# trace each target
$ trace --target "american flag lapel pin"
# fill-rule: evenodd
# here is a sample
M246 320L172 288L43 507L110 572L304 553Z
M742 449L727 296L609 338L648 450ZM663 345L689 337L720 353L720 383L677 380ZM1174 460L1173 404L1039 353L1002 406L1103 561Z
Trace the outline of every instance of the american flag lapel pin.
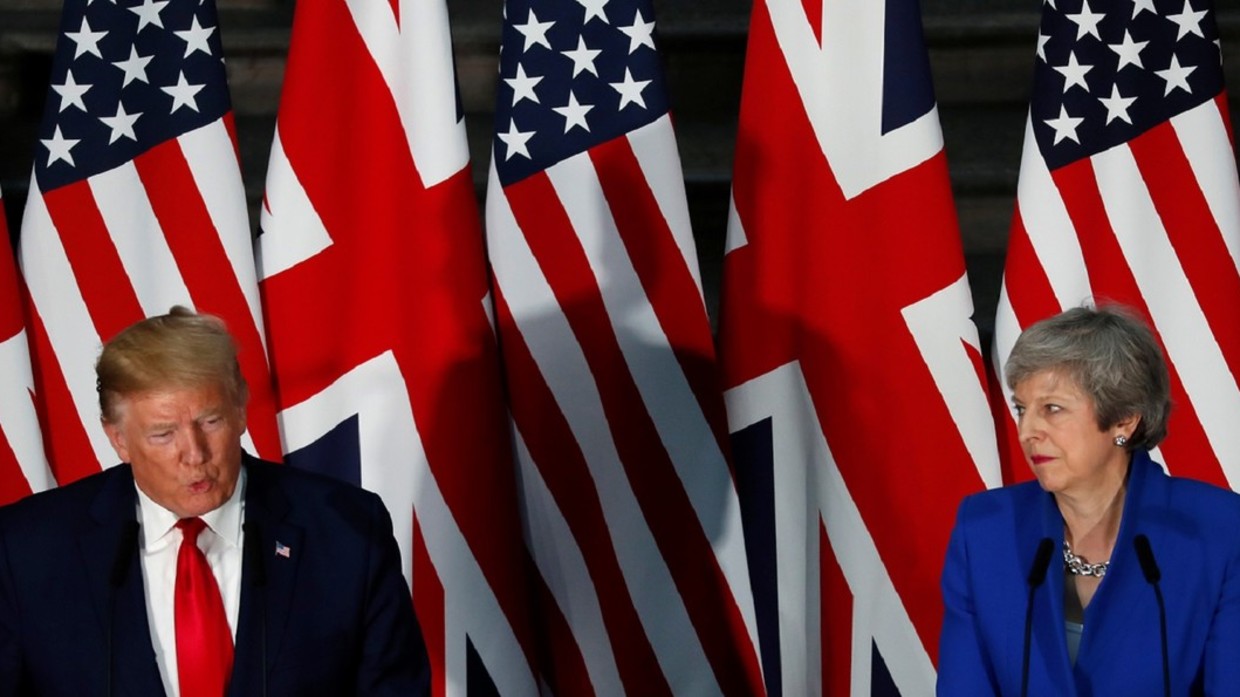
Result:
M284 558L291 558L291 548L283 543L278 541L275 543L275 555Z

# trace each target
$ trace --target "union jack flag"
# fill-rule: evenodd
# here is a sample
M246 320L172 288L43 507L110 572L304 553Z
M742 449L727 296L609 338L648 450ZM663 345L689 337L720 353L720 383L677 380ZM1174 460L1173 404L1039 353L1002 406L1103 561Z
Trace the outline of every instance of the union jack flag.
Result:
M521 538L514 476L494 332L490 322L485 256L462 119L458 112L446 4L441 1L314 0L297 6L266 191L259 244L262 295L286 462L349 480L381 495L390 511L431 662L434 694L463 694L498 684L509 694L537 695L536 646L529 619L530 597L525 579L529 563Z
M726 427L676 145L658 54L653 7L648 0L509 0L505 6L495 132L487 197L487 238L516 447L527 543L536 568L542 620L555 672L547 678L559 695L747 695L763 693L737 494L727 460Z
M933 90L917 0L817 2L769 0L755 3L751 22L733 178L733 211L724 263L720 337L729 421L741 491L768 695L931 695L942 607L937 580L958 503L965 494L1000 483L995 438Z
M1061 0L1045 5L1036 48L1036 67L1002 295L996 319L995 364L1001 366L1024 325L1090 300L1123 302L1147 317L1161 342L1171 370L1173 407L1168 436L1156 456L1176 474L1240 488L1240 431L1234 424L1240 409L1240 194L1224 90L1219 35L1209 0ZM1023 464L1010 413L1006 425L1010 461ZM1030 477L1024 465L1011 467L1012 478Z
M48 488L50 475L44 454L33 394L33 379L18 275L15 264L6 221L0 200L0 504L12 502L32 492Z
M31 302L28 327L34 367L34 386L54 481L63 485L115 462L115 455L100 427L93 367L101 343L135 321L181 303L223 317L239 343L242 369L251 390L245 446L262 457L280 457L260 316L250 232L236 148L214 4L155 0L100 2L70 0L64 5L49 97L40 129L32 183L20 234L20 261Z

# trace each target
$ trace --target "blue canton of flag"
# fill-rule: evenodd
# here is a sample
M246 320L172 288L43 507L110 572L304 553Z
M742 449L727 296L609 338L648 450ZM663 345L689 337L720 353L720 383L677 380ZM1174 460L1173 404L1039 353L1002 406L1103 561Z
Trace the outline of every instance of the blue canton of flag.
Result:
M495 164L502 184L507 185L608 140L649 124L668 112L669 107L654 39L654 13L650 2L625 3L624 9L608 8L606 0L517 0L506 3L500 66L500 85L496 108Z
M1126 1L1094 0L1095 10L1087 0L1081 2L1060 0L1057 11L1044 12L1038 42L1032 120L1039 147L1051 169L1095 154L1129 140L1176 115L1215 97L1224 86L1217 29L1205 0L1144 0Z
M46 192L63 185L111 169L143 153L159 143L215 121L230 110L214 5L164 0L123 1L115 2L66 3L62 19L62 35L52 80L52 89L39 134L44 151L36 157L35 170L42 191Z

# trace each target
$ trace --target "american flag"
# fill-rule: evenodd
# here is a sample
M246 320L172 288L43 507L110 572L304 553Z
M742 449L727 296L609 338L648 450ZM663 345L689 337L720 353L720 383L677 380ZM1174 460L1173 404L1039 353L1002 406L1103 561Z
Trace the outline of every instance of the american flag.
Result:
M100 427L93 367L101 343L141 317L163 313L177 303L222 316L240 343L242 370L250 386L249 425L245 446L262 457L280 456L261 327L250 232L240 174L214 4L157 0L102 2L69 0L65 5L20 241L20 262L31 300L30 335L35 373L34 383L54 480L61 485L113 464L116 458Z
M965 494L999 484L998 460L979 347L917 1L756 1L750 27L733 181L733 212L724 264L720 338L729 422L741 487L765 677L770 695L932 695L942 606L936 586L957 504Z
M556 670L551 678L559 695L746 695L762 693L752 601L734 479L728 465L725 423L680 168L658 53L655 16L649 0L509 0L506 6L486 218L499 330L509 390L527 543L538 571L542 618Z
M1240 272L1240 195L1223 84L1221 53L1213 8L1207 0L1060 0L1045 5L1036 47L1036 67L1003 290L996 319L995 364L1001 366L1023 326L1089 300L1124 302L1152 321L1171 368L1173 409L1167 438L1156 455L1175 473L1240 488L1240 430L1235 427L1240 405ZM1012 419L1008 419L1011 459L1020 463ZM1014 477L1028 478L1027 467L1012 467Z
M32 492L48 488L50 475L44 453L33 395L33 381L20 287L4 212L0 200L0 504L12 502Z
M313 0L298 4L269 170L259 245L261 287L286 462L349 480L381 495L390 511L431 661L434 695L474 693L488 684L502 686L505 694L538 695L537 645L530 628L529 560L521 539L514 474L494 330L490 322L485 255L464 130L457 103L445 1Z

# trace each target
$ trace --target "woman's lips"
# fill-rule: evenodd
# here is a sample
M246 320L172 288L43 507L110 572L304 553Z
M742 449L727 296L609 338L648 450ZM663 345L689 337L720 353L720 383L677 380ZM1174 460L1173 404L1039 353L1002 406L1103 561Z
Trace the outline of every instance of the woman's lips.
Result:
M1039 455L1035 454L1030 456L1030 461L1035 465L1039 465L1054 459L1053 457L1045 455Z

